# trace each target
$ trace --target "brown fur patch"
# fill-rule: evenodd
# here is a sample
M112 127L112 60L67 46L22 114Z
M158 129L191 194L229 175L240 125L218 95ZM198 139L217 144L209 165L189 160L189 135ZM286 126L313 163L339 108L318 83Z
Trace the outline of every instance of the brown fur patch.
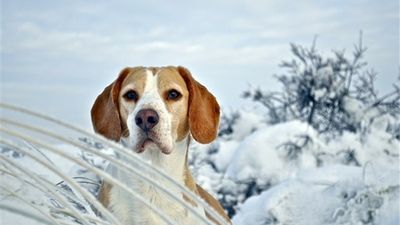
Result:
M103 206L107 208L109 206L110 200L110 192L113 186L103 181L102 185L101 185L99 193L97 197L97 198L103 205Z
M197 195L198 195L212 207L213 209L230 223L230 219L229 218L220 204L216 199L207 192L199 185L194 180L188 167L188 152L186 155L184 173L184 179L185 185L186 187ZM188 197L184 195L183 194L183 199L190 203L191 204L196 207L197 205L193 200ZM219 224L215 219L206 212L206 214L207 218L214 222L214 223Z
M158 83L159 93L162 98L167 109L173 116L172 121L172 130L176 136L176 141L180 141L187 136L189 129L187 114L189 94L185 82L177 71L175 67L166 67L159 70L158 73ZM176 101L167 99L168 91L174 89L181 93L181 98Z
M189 97L188 108L189 125L191 133L195 140L203 144L209 143L215 139L217 135L219 123L220 112L220 108L214 96L202 85L192 78L190 71L183 67L178 67L178 71L186 83L188 89L190 94Z
M226 214L224 210L218 201L201 187L202 186L197 185L197 190L201 198L207 202L212 208L224 218L225 218L227 222L231 223L229 218ZM206 216L215 223L218 224L216 220L207 213L206 212Z
M122 131L121 123L119 114L118 109L119 108L118 97L120 90L121 84L127 75L131 72L132 68L124 68L120 73L118 77L115 81L105 88L103 92L99 95L95 101L94 105L92 106L91 113L92 123L95 131L109 139L116 141L119 141Z
M147 74L146 72L146 68L141 67L129 73L124 80L121 85L121 90L118 97L119 101L119 111L123 130L122 131L123 135L121 136L127 137L129 134L126 123L129 113L134 110L134 109L136 102L132 101L126 101L123 96L126 92L130 90L134 90L139 96L139 99L143 93L145 88L146 82L146 78Z

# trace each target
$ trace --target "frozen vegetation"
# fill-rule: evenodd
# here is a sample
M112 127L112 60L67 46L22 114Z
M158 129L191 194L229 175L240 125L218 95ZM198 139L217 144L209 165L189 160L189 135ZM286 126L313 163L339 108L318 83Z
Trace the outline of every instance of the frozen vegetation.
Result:
M332 57L322 56L315 47L305 48L292 44L293 59L282 63L283 74L276 76L282 85L282 91L270 92L257 88L249 88L242 96L255 104L229 112L224 111L218 140L210 145L192 145L190 152L190 164L197 181L220 200L235 225L355 225L368 224L395 225L400 224L399 208L400 180L399 156L400 152L400 93L399 86L394 84L393 89L381 95L374 88L375 71L367 69L363 56L366 50L360 42L355 48L352 57L348 58L343 52L334 51ZM1 217L4 224L35 224L30 218L18 216L3 208L14 207L29 213L40 212L73 224L81 224L73 210L92 219L99 218L98 212L65 181L22 153L2 143L1 186ZM25 142L20 146L65 172L93 195L97 194L99 186L99 177L73 162ZM52 144L96 168L104 169L107 161L92 154L84 153L78 148L67 145ZM79 142L114 157L116 152L89 138L80 138ZM54 190L64 196L75 207L67 208L48 190ZM28 169L33 174L25 174L4 162L5 157ZM43 190L39 188L47 185L48 189Z
M314 46L307 48L292 44L291 49L295 59L281 63L285 74L276 76L282 85L282 90L277 92L267 92L257 88L246 91L242 96L254 102L254 107L245 108L224 114L219 140L210 147L198 146L199 150L192 151L192 166L200 183L217 196L224 206L236 225L275 225L368 224L376 224L389 225L400 224L399 197L400 189L400 169L399 164L400 142L400 92L398 84L393 84L393 89L382 95L377 92L374 86L375 72L367 69L363 57L366 50L361 41L355 48L351 58L347 58L343 52L333 51L333 57L321 56Z

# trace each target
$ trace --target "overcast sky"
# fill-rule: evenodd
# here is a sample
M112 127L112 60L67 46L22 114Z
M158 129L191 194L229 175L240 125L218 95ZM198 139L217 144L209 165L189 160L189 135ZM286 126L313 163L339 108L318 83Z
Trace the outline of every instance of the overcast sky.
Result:
M249 85L262 87L268 91L277 87L273 74L285 72L277 66L282 60L291 58L289 42L310 46L315 35L318 35L317 47L328 56L332 49L346 49L349 54L359 37L359 30L363 31L364 43L368 48L366 60L379 74L378 86L382 92L389 89L399 72L399 0L367 1L292 1L288 0L270 1L265 0L221 1L215 0L191 1L106 1L92 0L78 1L72 0L64 1L40 0L31 1L13 0L1 0L1 100L42 111L85 127L90 127L89 110L95 98L105 86L112 82L123 67L141 65L183 65L190 69L197 79L214 92L224 109L231 109L237 107L239 96Z

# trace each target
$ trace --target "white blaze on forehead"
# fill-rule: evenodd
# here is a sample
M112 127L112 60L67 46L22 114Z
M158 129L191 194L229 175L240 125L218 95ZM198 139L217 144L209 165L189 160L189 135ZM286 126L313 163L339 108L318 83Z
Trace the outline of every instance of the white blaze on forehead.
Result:
M154 91L159 92L157 91L158 87L157 82L158 78L157 74L153 74L151 70L146 70L146 80L145 84L144 94L147 92L152 92Z
M153 109L158 113L160 113L156 110L162 110L164 104L158 91L158 75L154 75L151 70L146 70L146 80L144 90L142 95L138 102L138 104L136 108L136 112L142 109L149 108Z

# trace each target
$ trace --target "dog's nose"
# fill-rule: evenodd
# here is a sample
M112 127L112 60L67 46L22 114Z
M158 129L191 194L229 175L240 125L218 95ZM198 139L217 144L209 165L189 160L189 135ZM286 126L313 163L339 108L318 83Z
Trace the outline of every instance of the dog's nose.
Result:
M153 128L158 122L159 121L159 117L156 111L152 109L142 109L136 114L135 121L136 125L142 129L143 131L147 132Z

